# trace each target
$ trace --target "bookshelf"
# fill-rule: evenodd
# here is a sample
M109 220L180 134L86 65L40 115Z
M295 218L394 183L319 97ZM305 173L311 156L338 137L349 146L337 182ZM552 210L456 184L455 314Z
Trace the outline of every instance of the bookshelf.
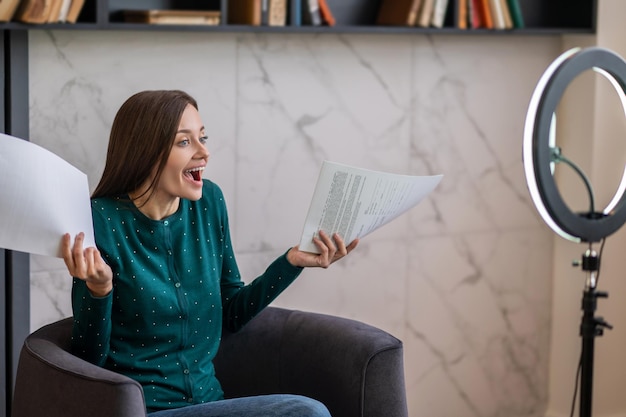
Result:
M459 29L455 27L455 7L457 0L449 0L444 26L440 28L432 28L389 26L377 26L375 21L382 0L326 0L337 22L334 27L324 26L295 25L288 19L286 26L257 26L228 24L228 0L209 0L202 3L192 0L134 0L131 8L127 0L86 0L76 24L57 23L53 24L27 24L16 22L0 23L0 28L7 30L19 29L38 30L46 29L63 30L124 30L189 31L296 33L351 33L402 34L444 34L467 35L477 34L488 35L526 34L531 35L590 34L595 33L597 0L519 0L525 24L525 28L504 30L482 29ZM159 25L124 22L122 10L130 8L137 9L190 10L196 9L221 11L222 15L221 23L217 26L203 25ZM288 0L288 17L298 2L307 0Z

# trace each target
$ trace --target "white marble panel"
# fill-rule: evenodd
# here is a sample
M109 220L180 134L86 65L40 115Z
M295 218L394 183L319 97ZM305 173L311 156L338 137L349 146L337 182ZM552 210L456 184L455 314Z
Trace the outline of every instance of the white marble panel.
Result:
M529 197L523 172L521 155L523 129L528 103L537 81L545 68L558 53L559 43L540 37L481 37L479 42L473 37L441 37L420 38L415 42L414 91L415 106L412 137L414 172L444 173L444 179L433 196L433 210L427 217L440 219L421 230L422 234L499 229L513 226L524 227L537 224L538 217Z
M30 257L31 278L30 293L31 310L30 325L33 330L40 328L44 325L72 315L71 302L71 291L72 281L62 260L56 258L34 255Z
M541 229L526 231L475 233L449 237L434 237L416 240L411 246L410 267L414 272L409 281L408 326L405 341L407 365L407 381L412 415L540 416L544 412L547 401L547 371L548 367L551 301L551 266L552 242Z
M321 162L326 159L373 169L383 169L403 173L408 166L408 131L410 43L407 37L341 36L251 35L241 38L238 50L239 72L238 97L238 158L239 168L237 220L237 234L240 249L246 251L280 247L298 242Z

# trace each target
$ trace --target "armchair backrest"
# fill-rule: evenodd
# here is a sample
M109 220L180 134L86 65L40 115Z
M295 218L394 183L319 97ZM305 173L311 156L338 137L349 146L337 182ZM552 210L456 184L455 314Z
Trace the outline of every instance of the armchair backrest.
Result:
M404 417L408 416L403 365L403 344L399 339L376 327L354 320L323 314L271 307L266 309L236 334L225 333L215 363L216 372L227 397L277 393L291 393L309 396L323 402L334 417Z

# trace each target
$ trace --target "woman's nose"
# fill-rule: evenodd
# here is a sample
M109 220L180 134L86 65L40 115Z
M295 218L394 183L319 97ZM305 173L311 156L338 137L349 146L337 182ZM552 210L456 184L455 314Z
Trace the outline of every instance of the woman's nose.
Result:
M206 145L198 141L197 143L197 147L196 154L200 157L204 159L208 159L210 155L210 153Z

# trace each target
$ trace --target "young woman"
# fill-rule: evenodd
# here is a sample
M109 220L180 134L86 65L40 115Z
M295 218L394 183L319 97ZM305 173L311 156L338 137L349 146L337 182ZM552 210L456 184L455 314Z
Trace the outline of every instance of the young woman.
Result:
M263 309L297 278L304 267L327 267L356 248L357 240L346 246L340 236L329 236L322 231L315 243L321 254L302 252L295 245L274 261L263 274L247 285L242 282L232 247L225 201L220 187L201 177L210 155L206 147L207 136L194 99L182 91L144 91L131 96L119 110L114 120L103 175L91 198L96 247L83 248L83 235L63 237L64 260L70 274L74 277L72 295L74 322L72 341L75 354L93 363L134 378L143 386L148 412L157 416L329 416L326 408L315 400L295 395L275 395L225 400L212 363L219 346L222 326L232 331L239 329Z

